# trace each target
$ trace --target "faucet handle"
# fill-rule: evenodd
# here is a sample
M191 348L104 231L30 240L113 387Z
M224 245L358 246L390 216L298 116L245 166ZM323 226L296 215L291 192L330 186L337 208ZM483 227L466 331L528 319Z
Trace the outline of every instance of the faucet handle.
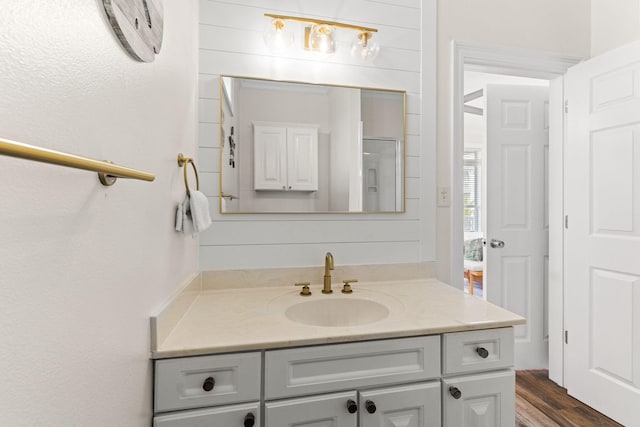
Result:
M310 283L311 282L298 282L294 284L296 285L294 286L302 286L302 291L301 289L300 295L305 296L309 296L312 294L309 287Z
M343 286L342 293L349 294L353 292L351 285L351 283L355 283L359 281L356 279L346 279L344 280L343 281L344 285Z

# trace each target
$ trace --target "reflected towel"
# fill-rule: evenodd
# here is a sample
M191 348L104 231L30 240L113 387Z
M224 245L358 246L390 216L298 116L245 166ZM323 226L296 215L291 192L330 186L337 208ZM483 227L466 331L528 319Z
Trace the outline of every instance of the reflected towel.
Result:
M196 232L200 232L205 230L210 227L212 223L208 198L202 193L196 190L190 190L190 210L193 226Z

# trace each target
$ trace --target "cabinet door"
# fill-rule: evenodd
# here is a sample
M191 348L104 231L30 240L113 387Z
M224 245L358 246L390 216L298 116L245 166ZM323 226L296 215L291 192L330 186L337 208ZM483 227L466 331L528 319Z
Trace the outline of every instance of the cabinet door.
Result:
M273 402L266 402L265 407L265 427L357 427L357 402L356 391L351 392L339 393ZM353 412L349 412L350 405Z
M183 411L154 417L153 427L236 427L253 426L257 427L261 426L260 419L259 402L247 404L204 409Z
M286 190L288 185L287 182L287 127L254 125L254 190Z
M317 129L313 128L287 128L288 186L288 190L299 191L318 191L318 138Z
M442 389L443 413L443 427L478 427L482 426L503 427L515 427L515 373L511 371L500 371L494 373L471 375L443 380Z
M359 402L360 418L361 422L360 427L441 427L441 407L440 400L441 396L440 381L432 381L432 382L360 392Z

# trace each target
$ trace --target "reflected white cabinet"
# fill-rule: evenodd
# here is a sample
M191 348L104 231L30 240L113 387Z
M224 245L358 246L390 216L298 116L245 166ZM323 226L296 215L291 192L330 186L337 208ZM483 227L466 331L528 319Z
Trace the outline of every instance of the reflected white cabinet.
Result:
M254 190L294 191L318 191L318 129L314 126L288 126L274 123L254 122Z

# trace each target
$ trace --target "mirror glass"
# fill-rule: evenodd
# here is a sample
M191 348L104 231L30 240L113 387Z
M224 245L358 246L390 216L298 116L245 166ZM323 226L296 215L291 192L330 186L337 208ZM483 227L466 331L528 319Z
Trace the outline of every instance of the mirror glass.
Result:
M221 162L220 173L221 196L220 213L405 212L405 115L406 93L402 91L324 85L222 76L220 103Z

